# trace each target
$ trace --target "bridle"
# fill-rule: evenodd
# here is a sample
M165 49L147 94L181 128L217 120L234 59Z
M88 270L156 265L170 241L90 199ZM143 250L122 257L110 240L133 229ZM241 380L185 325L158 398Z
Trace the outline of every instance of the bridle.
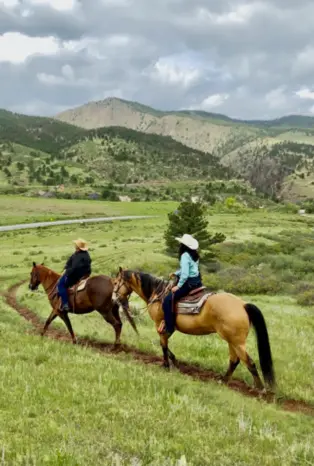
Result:
M122 276L118 283L114 286L113 293L115 296L114 301L118 304L122 305L121 300L124 299L128 299L131 294L133 291L133 290L124 280L123 276ZM123 297L123 298L120 296L119 292L123 286L126 288L127 292L126 296Z
M38 270L36 267L34 272L33 270L31 273L31 281L33 281L33 276L35 275L36 282L35 283L35 284L30 283L29 285L29 289L31 289L33 291L38 290L38 288L41 283Z
M30 283L29 285L29 289L33 291L37 291L39 286L41 283L39 272L36 266L34 268L31 273L31 281L33 281L33 277L36 279L35 284ZM58 281L55 283L53 283L45 289L48 295L48 299L52 299L55 291L57 287ZM51 289L51 290L49 293L48 291Z

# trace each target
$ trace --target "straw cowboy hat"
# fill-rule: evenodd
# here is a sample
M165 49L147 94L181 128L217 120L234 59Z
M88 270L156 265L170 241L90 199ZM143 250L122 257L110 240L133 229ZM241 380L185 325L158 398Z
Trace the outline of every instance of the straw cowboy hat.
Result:
M85 240L81 239L78 239L73 241L76 246L81 250L83 251L87 251L88 249L87 242Z
M181 237L176 237L175 239L179 242L183 244L192 250L197 250L199 246L199 245L198 241L190 235L189 234L185 234Z

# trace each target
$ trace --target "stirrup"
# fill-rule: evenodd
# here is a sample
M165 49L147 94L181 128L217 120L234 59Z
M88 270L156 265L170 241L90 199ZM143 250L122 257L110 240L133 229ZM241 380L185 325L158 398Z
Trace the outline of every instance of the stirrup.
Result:
M61 312L69 312L71 309L69 305L62 305L60 309Z

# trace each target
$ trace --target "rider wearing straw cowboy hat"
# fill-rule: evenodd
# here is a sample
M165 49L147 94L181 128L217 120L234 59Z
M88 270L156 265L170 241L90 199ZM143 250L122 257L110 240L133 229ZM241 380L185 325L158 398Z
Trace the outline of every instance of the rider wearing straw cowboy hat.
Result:
M174 331L174 317L172 307L175 303L185 296L189 294L191 290L198 288L202 286L201 276L199 270L199 256L197 250L199 246L198 241L189 234L185 234L179 238L175 238L180 244L179 253L180 265L180 269L174 273L179 279L178 284L172 288L171 292L166 296L163 302L163 308L165 319L159 328L159 333L166 333L170 336Z
M58 292L60 296L62 301L62 305L61 310L67 312L70 310L68 299L68 294L67 290L74 285L80 281L83 277L88 277L91 273L91 259L88 250L87 244L85 240L81 239L76 239L78 240L73 241L75 245L75 251L66 263L63 274L59 280L58 285Z

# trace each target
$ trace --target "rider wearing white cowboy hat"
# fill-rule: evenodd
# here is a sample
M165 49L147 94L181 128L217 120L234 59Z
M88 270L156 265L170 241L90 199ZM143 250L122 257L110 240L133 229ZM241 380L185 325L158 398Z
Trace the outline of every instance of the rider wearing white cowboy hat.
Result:
M189 294L191 290L202 286L201 276L199 270L199 256L197 251L199 247L199 243L194 237L189 234L185 234L181 237L174 238L180 243L179 253L180 265L180 269L174 273L179 279L178 283L165 298L163 302L163 309L165 317L166 330L163 322L158 331L163 334L165 330L170 336L174 331L174 318L172 310L172 304L178 301L185 296Z

